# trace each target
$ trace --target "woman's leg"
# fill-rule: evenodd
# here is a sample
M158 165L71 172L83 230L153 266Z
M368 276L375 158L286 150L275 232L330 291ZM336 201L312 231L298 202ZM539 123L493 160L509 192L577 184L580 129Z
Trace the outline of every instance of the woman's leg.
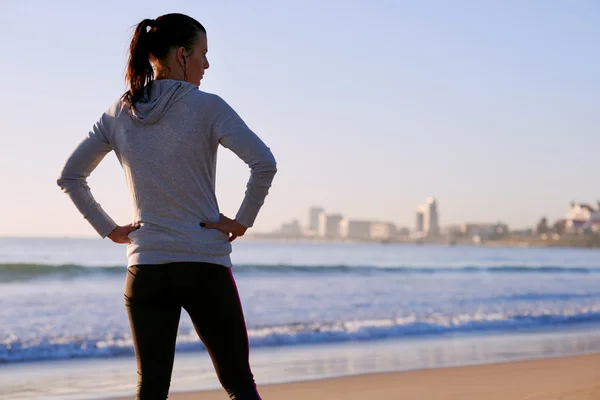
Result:
M129 267L125 289L125 300L131 328L138 369L138 383L136 400L167 400L174 359L176 339L181 309L172 292L167 267L163 266L146 265Z
M180 292L186 294L182 299L183 308L188 312L197 331L211 357L220 382L232 400L260 400L249 363L249 348L246 327L238 292L230 269L219 265L203 263L198 263L188 270L190 279L186 281L187 289Z

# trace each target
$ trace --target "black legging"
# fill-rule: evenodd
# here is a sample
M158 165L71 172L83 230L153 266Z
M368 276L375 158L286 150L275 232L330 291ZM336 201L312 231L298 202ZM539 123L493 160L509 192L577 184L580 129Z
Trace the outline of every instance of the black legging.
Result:
M188 312L198 334L210 355L219 379L232 400L260 400L249 364L249 349L246 327L237 289L230 269L215 264L192 262L154 265L129 266L125 290L125 299L132 332L138 370L137 400L167 400L174 360L176 339L182 307Z

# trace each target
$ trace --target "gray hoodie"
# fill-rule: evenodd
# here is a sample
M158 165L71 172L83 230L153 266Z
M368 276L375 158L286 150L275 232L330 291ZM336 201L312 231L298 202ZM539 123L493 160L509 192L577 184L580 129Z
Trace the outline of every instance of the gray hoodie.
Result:
M136 104L136 109L132 112L119 100L103 115L90 132L69 157L57 183L69 196L81 213L102 237L106 237L117 225L95 200L88 186L86 179L108 153L113 150L122 166L131 197L134 223L139 223L142 227L129 235L132 242L128 247L128 266L134 265L192 261L209 262L230 267L231 246L227 235L219 231L200 227L200 222L215 222L219 220L219 209L215 193L215 175L217 151L219 144L233 151L250 167L251 173L244 199L235 218L244 226L251 227L267 195L276 171L276 162L269 148L248 127L234 110L219 96L201 91L194 85L186 82L166 79L153 82L150 100Z

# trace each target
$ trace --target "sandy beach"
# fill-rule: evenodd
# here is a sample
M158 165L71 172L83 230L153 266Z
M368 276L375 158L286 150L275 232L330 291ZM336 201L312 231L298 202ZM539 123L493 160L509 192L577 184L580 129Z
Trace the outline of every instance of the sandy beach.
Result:
M600 400L600 354L587 355L492 364L366 375L283 384L260 386L261 394L264 400L331 400L335 399L354 400L423 399L432 400ZM170 400L224 400L228 398L223 390L189 393L175 393L170 396Z

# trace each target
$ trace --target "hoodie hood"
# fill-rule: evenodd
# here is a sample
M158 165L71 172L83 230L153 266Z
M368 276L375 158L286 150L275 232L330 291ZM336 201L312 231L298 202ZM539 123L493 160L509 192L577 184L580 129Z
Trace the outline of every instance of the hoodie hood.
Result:
M151 86L151 96L148 100L147 89L144 97L145 101L138 101L130 113L131 117L136 123L145 125L154 123L160 120L165 113L167 112L171 105L178 101L191 91L198 89L194 84L184 81L165 79L152 81Z

